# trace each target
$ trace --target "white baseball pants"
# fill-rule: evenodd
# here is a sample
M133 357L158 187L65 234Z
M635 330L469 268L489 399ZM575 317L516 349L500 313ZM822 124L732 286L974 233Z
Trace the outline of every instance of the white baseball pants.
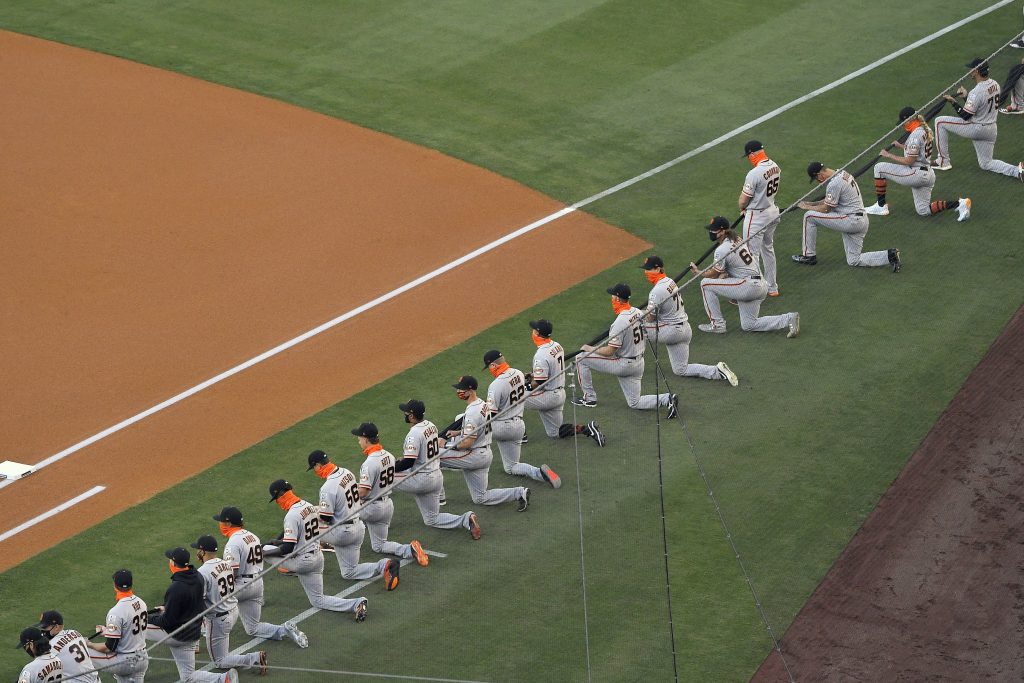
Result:
M528 395L525 404L526 408L537 411L547 435L552 438L559 438L559 428L563 422L566 395L564 388L551 391L539 390Z
M1020 167L993 158L994 146L997 135L997 123L987 124L977 124L966 121L956 116L940 116L935 119L934 129L936 137L939 162L950 161L948 137L952 134L972 140L974 145L979 165L982 169L1015 178L1020 178Z
M747 209L744 216L743 239L749 239L748 246L751 253L758 256L763 265L762 269L770 291L778 291L777 274L777 263L774 248L774 232L780 221L780 213L778 207L772 206L766 209L760 210Z
M911 188L916 212L923 217L931 215L930 203L935 182L935 173L931 168L923 169L919 166L910 167L892 162L880 162L874 166L874 178L883 179Z
M205 616L204 621L206 628L206 640L207 648L216 668L253 668L259 665L259 652L236 655L230 654L230 633L239 617L238 609L234 608L225 612L216 611Z
M513 418L506 420L497 420L492 423L493 440L496 442L503 464L504 471L508 474L527 477L537 481L544 481L540 469L532 465L520 462L522 445L521 440L526 431L525 424L521 418Z
M616 376L629 407L642 410L652 410L662 406L668 407L671 394L667 393L655 395L641 395L642 378L644 370L644 361L642 356L638 358L611 358L593 354L582 354L576 357L577 375L584 399L595 402L597 398L593 383L592 371Z
M198 648L198 640L192 641L180 641L173 637L165 639L168 634L164 629L150 625L146 631L146 640L162 641L170 650L178 671L179 680L188 683L221 683L224 678L223 674L196 670L195 655Z
M262 608L264 603L262 578L256 579L236 577L236 587L235 594L238 604L238 611L246 633L250 636L279 641L288 635L287 630L283 625L272 624L260 621Z
M90 650L90 656L99 673L112 675L117 683L142 683L149 666L149 657L146 649L128 653L116 652L111 654L98 652Z
M648 338L654 345L660 343L666 345L673 373L679 376L696 376L711 380L725 379L715 366L689 363L689 344L692 338L692 329L688 321L680 325L652 326L645 326Z
M818 226L841 232L848 265L853 266L874 267L888 265L888 251L862 252L865 237L867 233L869 224L866 215L845 215L813 211L807 211L803 219L803 254L809 256L816 254L816 238Z
M757 332L766 332L787 328L794 314L790 313L778 315L759 317L760 305L767 296L767 285L763 279L734 278L703 278L701 285L701 290L706 312L714 325L722 327L726 324L721 312L719 297L736 300L739 308L741 327L744 331Z
M440 512L440 496L443 489L443 476L439 468L431 471L421 471L409 476L402 478L402 473L396 474L396 489L413 495L415 499L425 526L443 529L469 528L469 520L470 512L459 515Z
M357 580L370 579L382 574L389 560L383 559L376 562L360 563L360 552L365 533L365 525L361 519L357 518L346 523L339 524L321 535L321 540L333 545L342 578L349 580Z
M489 471L493 456L489 446L481 448L476 448L469 451L443 451L441 457L441 467L447 469L456 469L461 470L474 503L480 505L497 505L503 503L516 501L525 494L525 487L488 489ZM467 515L465 528L470 528Z
M355 612L358 604L366 598L362 597L351 599L325 595L323 587L324 556L317 545L313 552L307 552L283 562L281 566L296 573L311 605L319 609L340 612Z
M411 558L414 554L410 545L402 544L388 540L389 527L393 516L394 505L389 495L365 504L360 512L359 516L365 524L370 536L372 549L378 553L395 555L402 558Z

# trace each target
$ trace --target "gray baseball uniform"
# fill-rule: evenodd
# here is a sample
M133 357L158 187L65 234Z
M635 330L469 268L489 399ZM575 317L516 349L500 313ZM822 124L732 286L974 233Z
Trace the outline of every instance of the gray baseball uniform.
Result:
M102 637L119 639L115 653L102 653L91 650L90 655L96 665L104 672L112 674L118 683L142 683L149 666L149 658L144 637L148 626L147 604L136 595L129 595L119 599L108 612L102 631Z
M559 428L563 422L565 398L564 355L563 347L557 342L551 340L537 348L534 356L532 368L533 386L537 387L527 395L525 402L526 408L537 410L547 435L553 438L559 437ZM545 382L543 387L538 386Z
M968 122L957 116L941 116L935 119L935 130L939 164L951 163L948 141L949 134L953 134L972 140L974 145L979 165L982 169L1015 178L1021 178L1021 170L1019 166L993 159L994 146L997 135L997 105L1000 94L1000 86L994 79L988 78L976 84L969 93L963 109L973 115Z
M455 443L473 436L474 441L468 450L456 450L449 445L441 452L441 467L445 469L457 469L462 471L473 502L479 505L497 505L503 503L517 501L524 496L526 489L522 487L488 489L489 470L493 455L490 447L492 440L491 425L487 422L490 415L487 403L480 397L468 404L463 419L463 425L460 436L454 438Z
M346 468L337 467L327 478L321 488L319 500L321 514L334 517L333 527L321 535L321 540L333 544L342 578L352 580L370 579L382 574L388 563L387 558L376 562L360 563L360 550L365 534L365 525L358 515L358 511L361 507L358 493L359 485L354 474Z
M650 290L648 301L649 316L644 323L645 332L654 344L661 343L666 345L673 373L680 376L698 376L709 380L726 379L716 366L689 363L689 346L692 336L692 332L677 283L666 274Z
M301 499L289 508L284 519L284 533L281 541L295 543L297 554L279 565L296 573L311 605L319 609L341 612L356 612L358 605L367 599L363 597L349 599L325 595L323 589L324 558L318 541L319 535L319 507ZM264 546L264 552L275 546Z
M890 162L880 162L874 166L874 176L876 180L891 180L897 183L911 188L916 212L920 215L927 216L932 214L931 203L932 192L935 184L935 174L930 165L931 145L927 138L927 132L923 125L911 132L904 144L904 156L913 159L913 165L909 166Z
M45 654L39 655L23 668L18 679L18 683L51 683L61 681L63 673L62 662L55 652L50 651Z
M521 462L521 441L525 431L525 424L522 418L526 405L526 383L524 375L520 370L508 367L491 382L488 388L487 398L488 410L494 417L491 427L506 473L530 478L539 481L544 481L541 470L533 465Z
M261 613L264 602L264 587L263 580L260 576L264 569L263 548L259 538L253 532L241 528L231 534L225 544L223 552L224 560L230 564L235 573L235 596L244 629L249 636L273 640L282 640L286 635L298 643L305 638L297 628L291 628L287 625L272 624L261 621Z
M862 253L865 237L868 231L868 219L864 212L864 206L861 193L854 177L845 171L836 171L826 184L825 204L832 209L828 212L808 211L803 216L803 255L808 256L816 255L817 226L839 231L842 235L848 265L871 267L889 265L888 250Z
M437 427L431 422L425 419L411 427L403 446L403 457L416 457L414 468L416 472L412 474L405 472L396 473L395 489L414 496L425 525L443 529L470 528L471 511L460 515L439 512L439 500L443 485L443 476L440 470L440 456L441 446Z
M395 555L404 558L411 558L415 555L410 544L402 544L388 540L388 532L394 509L394 505L390 496L395 480L395 460L393 455L377 444L367 449L366 458L360 470L359 485L371 487L367 498L374 499L365 503L359 514L361 519L365 522L370 536L372 549L378 553Z
M723 328L726 324L721 312L719 296L736 300L739 308L741 327L744 331L765 332L787 328L796 314L792 312L779 315L759 317L760 306L768 294L767 285L761 275L756 261L744 244L733 251L734 244L727 239L715 251L716 271L729 274L724 278L704 278L701 283L701 292L708 317L716 328Z
M577 374L585 401L596 401L597 397L593 384L592 371L616 376L628 406L635 409L651 410L661 406L670 406L671 394L641 395L641 387L644 368L644 331L641 311L631 306L618 314L610 327L607 344L614 350L614 356L606 357L593 353L584 353L576 357Z
M206 561L196 569L205 582L205 608L217 606L203 617L206 630L206 642L208 651L216 667L221 668L244 667L251 668L259 665L259 652L236 655L230 654L230 633L239 617L238 605L235 595L235 578L231 563L225 560L214 557Z
M72 679L77 682L86 683L98 683L100 679L93 662L85 639L80 632L73 629L62 629L57 635L50 640L51 651L56 653L62 663L64 680Z
M770 292L778 291L776 258L773 244L775 230L779 223L780 212L775 203L775 198L781 177L781 169L772 159L763 159L747 173L742 190L743 195L750 198L745 209L743 228L743 239L749 239L748 243L750 252L758 256L764 265L764 275Z

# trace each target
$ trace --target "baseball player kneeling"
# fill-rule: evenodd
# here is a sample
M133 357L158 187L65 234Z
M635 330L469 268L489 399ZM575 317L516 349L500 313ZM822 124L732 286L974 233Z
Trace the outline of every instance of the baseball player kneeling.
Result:
M92 659L88 654L88 641L75 629L65 629L62 615L54 609L43 613L37 626L49 641L51 651L55 653L62 662L63 680L84 683L98 683L100 679Z
M30 627L23 630L20 634L18 647L22 650L33 660L23 668L18 679L18 683L49 683L62 681L63 665L56 653L51 650L49 642L41 630L35 627Z
M118 683L142 683L149 664L149 657L146 647L145 640L148 623L148 609L146 603L133 593L133 575L128 569L119 569L112 576L117 602L107 613L105 624L95 626L105 640L101 643L87 642L91 657L104 671L113 675Z

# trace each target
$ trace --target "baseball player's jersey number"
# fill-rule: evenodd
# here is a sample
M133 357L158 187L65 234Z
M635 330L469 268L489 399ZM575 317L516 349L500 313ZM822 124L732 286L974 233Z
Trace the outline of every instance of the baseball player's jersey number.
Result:
M148 624L148 616L146 612L141 612L132 617L132 629L131 633L135 636L146 629Z
M394 480L394 474L395 472L394 467L389 467L384 470L380 473L379 479L380 487L384 488L392 484Z
M356 503L359 499L358 494L358 483L353 483L351 487L345 489L345 495L347 506L351 509Z
M250 565L261 564L263 561L263 554L262 547L258 545L250 547L247 557L247 563Z
M745 264L749 265L753 262L753 258L747 249L742 248L737 251L737 253L741 259Z
M779 184L780 178L779 176L776 176L768 182L766 190L766 196L771 197L777 192Z
M438 438L428 439L426 448L427 452L427 460L431 459L435 457L439 454L439 442Z
M319 520L315 517L307 520L304 525L304 540L310 540L316 536L317 536L319 529Z
M522 399L525 393L525 386L521 385L511 389L509 396L510 406Z
M74 656L74 661L80 663L86 660L87 655L83 652L81 647L77 643L69 646L68 649Z
M636 326L632 328L633 340L634 344L640 344L643 339L643 330L642 326Z
M227 574L217 578L217 582L220 596L225 597L229 593L233 593L235 580L233 575Z

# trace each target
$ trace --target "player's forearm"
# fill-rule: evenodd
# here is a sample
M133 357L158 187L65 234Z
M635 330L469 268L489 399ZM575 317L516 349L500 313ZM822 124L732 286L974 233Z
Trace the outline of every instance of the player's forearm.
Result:
M617 350L616 348L609 345L606 345L595 349L594 353L601 356L606 357L611 357L615 355Z
M738 206L740 211L744 211L752 198L741 191L738 198Z

